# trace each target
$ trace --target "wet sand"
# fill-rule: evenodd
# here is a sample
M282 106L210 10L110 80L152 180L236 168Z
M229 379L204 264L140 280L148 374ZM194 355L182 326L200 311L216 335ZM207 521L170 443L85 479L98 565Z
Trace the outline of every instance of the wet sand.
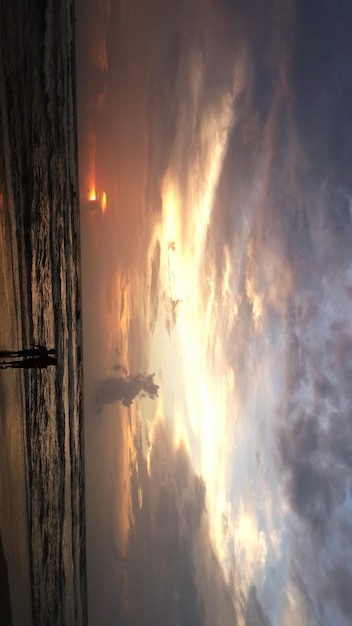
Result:
M25 464L23 390L21 373L13 370L0 370L0 531L1 535L0 576L1 593L0 598L0 622L2 626L9 624L24 626L31 624L30 573L29 564ZM11 216L11 207L6 207L0 190L0 349L18 349L21 345L19 285L18 281L16 252L12 248L14 222Z
M1 535L0 536L0 614L1 624L4 626L12 626L11 603L9 585L7 562L4 553Z

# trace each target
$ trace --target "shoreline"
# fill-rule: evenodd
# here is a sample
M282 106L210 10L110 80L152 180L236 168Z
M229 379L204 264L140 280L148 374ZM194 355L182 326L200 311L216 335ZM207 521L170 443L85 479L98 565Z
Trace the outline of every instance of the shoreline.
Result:
M2 260L0 271L0 350L15 350L38 342L57 349L60 366L50 378L33 371L6 370L0 373L0 527L4 558L0 560L0 579L2 587L6 589L4 609L0 606L0 623L4 624L10 610L13 626L19 626L44 623L49 613L53 623L87 623L84 436L82 351L80 235L75 58L75 21L73 0L26 3L16 0L11 10L0 0L0 175L0 253ZM52 412L50 398L60 398ZM69 399L75 395L77 402L71 405ZM60 513L57 519L53 517L58 509Z
M0 464L0 534L1 538L0 577L1 587L0 624L31 624L31 602L28 539L27 487L26 480L26 448L24 439L25 417L23 410L23 380L18 372L1 371L0 376L0 445L1 449ZM7 209L1 200L0 205L0 249L1 259L0 282L0 347L4 349L18 349L21 331L18 312L20 308L12 274L16 261L16 252L10 244L11 238L11 222ZM20 603L16 601L18 597L22 598Z

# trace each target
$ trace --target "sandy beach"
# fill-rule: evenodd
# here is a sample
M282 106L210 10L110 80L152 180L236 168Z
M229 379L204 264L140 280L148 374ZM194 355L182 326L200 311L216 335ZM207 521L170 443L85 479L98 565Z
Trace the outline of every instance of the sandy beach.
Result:
M0 531L1 535L0 578L1 589L0 602L0 623L4 626L8 624L23 626L32 623L30 595L30 579L28 547L27 511L25 473L25 450L23 432L24 423L23 396L21 373L11 370L0 370ZM16 254L11 245L14 224L11 218L11 212L0 196L0 349L16 349L20 347L20 305L16 273L17 263Z

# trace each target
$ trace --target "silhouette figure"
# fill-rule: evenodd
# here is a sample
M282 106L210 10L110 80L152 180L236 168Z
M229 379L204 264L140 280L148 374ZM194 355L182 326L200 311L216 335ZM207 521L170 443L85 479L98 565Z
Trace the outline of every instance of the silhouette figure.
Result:
M10 368L15 369L22 369L37 368L41 369L46 368L51 365L56 367L57 363L57 358L53 357L48 354L47 355L43 354L45 355L41 355L20 360L19 361L5 362L0 365L1 369L6 369Z
M55 354L55 349L47 349L45 346L35 345L34 347L27 349L20 350L16 351L0 351L0 358L12 358L27 357L46 356Z

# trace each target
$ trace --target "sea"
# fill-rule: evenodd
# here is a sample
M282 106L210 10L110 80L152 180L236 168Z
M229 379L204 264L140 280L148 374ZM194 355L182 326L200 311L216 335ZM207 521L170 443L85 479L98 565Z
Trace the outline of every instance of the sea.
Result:
M0 370L4 386L11 377L18 377L20 392L18 402L23 439L26 524L28 540L28 562L31 616L27 620L34 625L87 624L86 544L83 416L81 283L79 201L77 151L75 81L74 0L0 0L0 208L6 235L6 253L11 260L7 281L14 300L16 345L6 345L6 333L0 349L16 350L37 344L56 349L57 365L48 369ZM10 577L10 591L13 617L16 602L20 603ZM13 566L7 557L9 573Z

